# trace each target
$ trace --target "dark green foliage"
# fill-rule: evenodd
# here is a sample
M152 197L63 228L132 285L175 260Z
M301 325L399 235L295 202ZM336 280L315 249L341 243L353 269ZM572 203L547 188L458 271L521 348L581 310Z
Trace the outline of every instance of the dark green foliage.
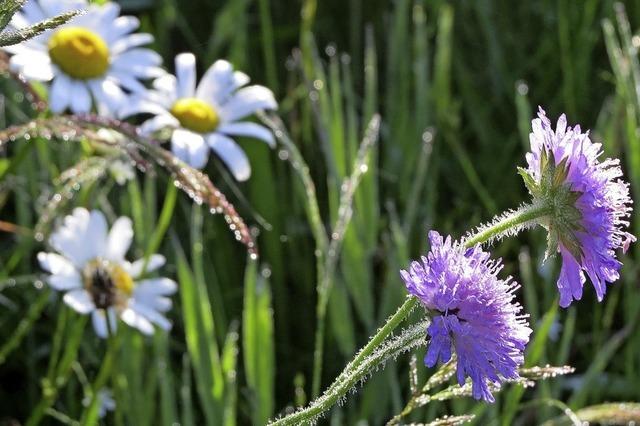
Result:
M352 174L362 136L375 113L381 116L379 141L367 160L367 169L353 197L353 211L331 279L324 343L322 388L328 386L357 349L403 301L405 292L397 271L426 249L426 231L432 228L456 236L529 198L516 167L524 164L529 123L538 104L544 106L553 121L562 111L603 144L607 155L620 157L636 200L640 200L640 70L634 33L640 24L640 2L628 0L625 7L607 0L478 1L374 0L230 1L122 0L124 10L138 15L171 70L175 53L193 51L202 73L216 58L228 58L256 82L273 88L280 103L279 115L306 163L317 201L313 207L296 163L284 145L271 152L255 140L240 140L251 159L253 175L249 183L233 184L213 160L206 171L255 232L261 258L248 262L245 247L234 240L222 218L176 194L166 174L146 175L122 188L103 179L84 182L71 204L102 208L110 218L126 214L134 219L136 238L132 253L138 256L157 250L168 256L167 274L181 282L170 317L175 325L170 333L146 339L132 331L123 334L110 383L121 409L108 415L105 424L252 424L284 412L286 406L308 402L311 395L318 281L316 249L325 247L339 217L341 185ZM43 415L47 425L64 415L76 421L88 413L81 400L100 370L106 346L54 295L45 305L43 293L31 285L38 270L34 255L43 245L32 237L50 196L66 188L59 174L93 152L76 144L33 138L10 144L0 160L0 414L0 422ZM621 280L610 286L604 303L597 303L594 292L586 288L583 300L566 310L557 307L555 259L545 260L545 233L538 229L493 245L494 255L505 257L505 271L522 283L521 298L534 329L526 365L573 365L576 373L537 384L536 388L507 387L490 407L466 398L417 408L407 419L425 423L447 415L475 414L476 424L563 422L561 401L585 419L637 415L637 405L587 407L609 401L640 401L640 295L637 276L638 245L625 257ZM391 362L344 405L334 409L321 422L383 424L402 410L410 396L409 373L416 373L420 387L432 373L420 365L410 371L407 355ZM17 96L21 88L8 78L1 78L0 126L23 123L37 114ZM634 213L632 230L640 232L639 213Z

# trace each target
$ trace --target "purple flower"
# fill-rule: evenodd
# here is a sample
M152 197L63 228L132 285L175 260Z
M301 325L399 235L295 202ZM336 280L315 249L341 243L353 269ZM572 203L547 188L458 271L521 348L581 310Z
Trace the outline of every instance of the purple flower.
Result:
M531 332L525 316L519 314L522 308L514 299L514 292L520 286L509 278L502 280L497 277L502 268L501 260L494 261L479 245L469 249L447 237L445 241L436 231L430 231L429 236L431 250L426 257L422 257L422 263L413 261L408 271L402 270L401 275L410 293L419 298L425 307L433 313L432 321L427 330L430 342L424 361L428 367L432 367L439 361L446 362L451 359L453 349L457 355L457 378L460 385L464 384L467 375L472 381L472 391L474 398L491 402L495 401L488 387L489 381L498 384L503 379L518 379L518 366L524 362L523 353Z
M629 224L627 218L632 210L628 184L621 179L622 173L618 159L607 159L599 161L602 151L601 145L590 140L588 132L582 133L579 125L568 128L565 115L561 115L554 131L543 109L539 107L538 118L532 121L532 132L530 136L531 152L526 155L528 169L520 171L536 203L547 203L555 208L546 226L549 232L549 245L548 254L561 253L562 267L557 284L560 294L560 306L567 307L575 300L581 299L586 274L594 286L598 300L602 302L606 289L606 283L617 281L622 263L616 259L616 250L621 247L625 252L635 237L624 230Z

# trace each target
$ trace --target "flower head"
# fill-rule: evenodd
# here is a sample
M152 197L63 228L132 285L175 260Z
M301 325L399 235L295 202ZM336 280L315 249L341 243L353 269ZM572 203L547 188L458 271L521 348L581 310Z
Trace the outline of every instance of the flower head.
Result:
M34 0L29 2L12 18L12 28L19 29L70 10L85 9L86 13L55 29L44 33L23 43L5 48L12 56L10 66L30 80L51 82L49 93L49 106L55 114L69 109L74 113L89 113L94 104L100 114L113 116L126 98L125 91L137 92L145 89L140 79L155 78L165 73L160 67L161 56L149 49L139 47L153 42L153 36L143 33L133 33L139 26L138 18L130 16L119 16L120 8L116 3L108 2L102 5L89 4L86 0Z
M451 359L453 350L457 355L457 378L460 385L464 384L467 375L472 381L472 391L474 398L490 402L494 400L487 383L500 383L502 377L508 379L518 379L518 366L524 362L523 353L531 332L525 317L519 314L522 308L514 299L514 292L519 286L508 278L503 281L496 276L502 268L501 262L491 260L488 253L477 246L468 249L448 237L444 240L436 231L430 231L429 236L431 249L427 256L422 258L422 263L413 261L408 271L401 271L401 275L410 293L419 298L423 305L433 313L432 321L427 330L430 342L424 361L427 366L433 367L438 361L446 362Z
M172 324L162 315L171 308L172 302L168 297L176 291L177 283L167 278L140 278L147 271L156 270L165 263L165 258L158 254L150 256L147 263L142 259L130 263L124 259L133 238L131 219L124 217L117 219L109 231L104 215L98 211L89 211L83 208L76 208L71 215L65 217L64 222L50 237L49 242L57 253L38 252L39 265L51 274L47 278L47 283L55 290L65 293L62 301L81 314L91 314L96 333L103 338L107 337L109 328L115 329L117 315L127 324L147 334L154 333L152 322L164 329L169 329Z
M598 301L602 300L606 291L606 284L618 280L621 264L616 257L616 250L621 248L625 251L635 237L624 230L629 225L627 218L631 211L631 200L627 183L621 180L622 174L618 159L598 160L602 153L601 145L590 140L588 132L582 133L579 125L568 127L565 115L561 115L554 130L541 107L537 118L532 121L533 131L530 135L531 151L525 156L529 167L520 171L535 203L544 203L553 207L553 212L545 225L549 232L548 254L559 252L562 258L562 267L557 284L560 294L560 305L567 308L573 300L580 300L586 273L595 288Z
M154 89L135 97L119 111L124 118L141 112L155 115L141 125L142 132L149 134L164 129L170 129L172 151L178 157L193 167L200 169L206 165L210 148L225 163L238 181L249 179L251 169L243 149L230 137L235 136L248 136L262 140L270 145L274 145L274 137L268 129L256 123L241 120L259 110L277 108L277 104L271 91L263 86L255 85L244 87L249 81L249 76L234 69L228 61L218 60L208 69L196 88L196 67L194 54L186 53L175 56L176 75L167 75L156 79L153 85Z

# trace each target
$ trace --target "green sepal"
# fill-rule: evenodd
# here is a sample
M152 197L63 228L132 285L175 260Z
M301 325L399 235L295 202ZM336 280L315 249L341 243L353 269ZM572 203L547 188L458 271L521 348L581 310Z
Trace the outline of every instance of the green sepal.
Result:
M529 192L534 198L539 196L540 194L539 188L537 183L533 177L529 173L527 170L521 167L517 167L518 174L521 176L526 187Z
M564 158L557 165L553 152L543 149L540 155L540 178L538 183L524 168L518 168L518 172L523 178L525 185L536 203L540 203L552 207L552 212L546 225L548 231L547 246L545 253L545 259L551 257L557 253L560 244L578 260L582 258L582 248L576 232L586 232L581 224L582 214L575 204L583 193L571 190L571 186L567 183L568 173L568 158Z

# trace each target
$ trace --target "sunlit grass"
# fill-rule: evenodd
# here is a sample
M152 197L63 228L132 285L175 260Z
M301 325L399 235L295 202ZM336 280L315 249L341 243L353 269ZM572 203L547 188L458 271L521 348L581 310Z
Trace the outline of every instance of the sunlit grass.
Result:
M252 178L237 184L220 163L210 162L206 172L249 227L261 255L255 261L229 231L225 220L177 191L173 175L160 166L121 187L110 179L103 164L83 162L98 148L86 139L79 144L34 135L27 141L7 143L0 165L0 221L0 265L0 421L8 420L79 421L98 414L81 400L94 393L107 345L93 336L88 325L43 286L35 258L42 245L33 236L49 228L38 221L50 211L60 214L75 205L101 208L111 220L125 214L135 222L134 258L158 251L168 256L166 272L181 285L170 314L174 329L146 338L129 329L120 334L110 376L102 380L112 389L119 409L106 417L105 424L166 425L262 424L294 405L304 405L332 382L349 359L402 303L407 293L397 272L426 248L426 230L435 228L455 236L524 199L526 191L515 171L528 147L529 123L538 104L545 104L551 117L566 111L571 123L581 122L612 156L620 157L635 199L640 199L640 142L637 130L640 119L640 67L633 35L638 26L638 5L628 1L629 18L621 5L608 1L522 3L398 0L394 2L279 1L185 2L174 0L122 0L122 8L140 16L144 29L157 37L153 46L170 65L176 52L193 51L203 72L215 59L225 58L274 91L280 104L279 117L264 116L281 140L275 151L254 140L239 140L251 159ZM476 414L476 424L559 421L565 406L592 419L637 412L637 407L591 406L609 401L640 401L640 344L636 246L625 258L621 281L611 286L602 304L587 290L582 301L566 310L557 307L556 260L544 262L544 232L538 231L493 246L494 255L505 257L505 271L523 284L520 295L534 329L525 365L572 365L576 373L527 388L508 385L491 406L465 398L417 409L408 419L423 423L445 415ZM383 424L401 411L410 397L409 356L401 356L360 387L358 394L326 414L322 422ZM22 99L20 84L2 77L1 129L43 116ZM381 118L377 143L363 161L357 154L378 113ZM79 166L95 168L82 183L64 180L60 172ZM354 193L344 198L344 183L364 169ZM50 199L59 192L74 197L51 210ZM419 384L433 373L417 362ZM635 212L631 227L638 236L640 225ZM344 229L337 225L351 207ZM317 286L329 289L325 301ZM313 358L319 343L324 351Z

